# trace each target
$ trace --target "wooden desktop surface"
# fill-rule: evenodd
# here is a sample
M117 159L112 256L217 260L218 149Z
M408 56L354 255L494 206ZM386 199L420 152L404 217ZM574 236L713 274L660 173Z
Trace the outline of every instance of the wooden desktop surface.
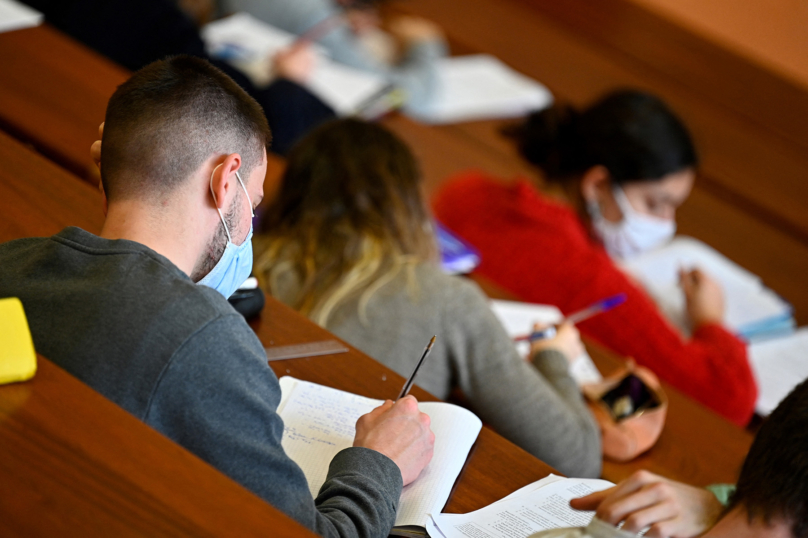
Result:
M315 535L206 463L137 419L43 357L38 357L38 370L33 380L0 386L0 536L236 536L313 536Z

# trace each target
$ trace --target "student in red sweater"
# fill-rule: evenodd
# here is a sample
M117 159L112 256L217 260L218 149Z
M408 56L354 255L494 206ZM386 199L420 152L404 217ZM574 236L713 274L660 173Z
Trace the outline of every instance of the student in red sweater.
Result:
M614 92L581 112L558 106L532 114L510 134L517 138L522 156L540 169L548 182L540 187L523 178L510 183L478 172L465 173L447 183L438 193L433 203L437 219L479 249L483 257L477 272L526 301L554 305L567 314L620 291L628 296L626 303L607 314L580 323L581 333L648 367L672 385L741 426L746 424L753 413L757 390L743 343L722 326L724 309L722 289L707 275L697 270L681 273L681 283L694 333L687 341L661 314L646 294L613 262L665 243L675 232L675 209L687 198L692 187L697 157L685 125L657 98L637 91Z

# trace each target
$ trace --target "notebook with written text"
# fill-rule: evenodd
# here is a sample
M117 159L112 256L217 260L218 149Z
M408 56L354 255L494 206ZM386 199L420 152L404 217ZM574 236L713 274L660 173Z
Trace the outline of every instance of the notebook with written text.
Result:
M384 402L285 376L280 379L282 397L278 412L284 422L284 433L282 445L288 456L301 467L307 479L312 496L316 497L327 475L329 463L339 451L352 446L355 433L355 423L360 416L369 412ZM416 531L425 526L429 513L440 513L448 498L451 490L482 427L481 420L468 410L444 402L419 402L420 410L430 416L432 430L436 436L433 459L417 479L402 491L396 522L396 530L404 532L409 528Z

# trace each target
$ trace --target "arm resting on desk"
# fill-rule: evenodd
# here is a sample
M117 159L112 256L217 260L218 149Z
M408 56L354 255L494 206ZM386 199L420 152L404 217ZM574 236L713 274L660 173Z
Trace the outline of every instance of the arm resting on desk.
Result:
M349 448L333 460L329 478L316 502L312 499L303 471L285 453L281 445L283 422L276 412L280 397L280 388L276 377L268 366L262 346L243 319L235 313L217 318L199 330L178 350L162 375L150 402L145 421L293 518L324 536L386 536L395 521L395 510L402 488L401 473L393 461L379 453L361 448Z

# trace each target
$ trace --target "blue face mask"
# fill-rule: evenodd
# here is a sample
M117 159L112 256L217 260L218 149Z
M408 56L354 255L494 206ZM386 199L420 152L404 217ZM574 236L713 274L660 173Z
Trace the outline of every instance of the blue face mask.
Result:
M225 298L229 298L244 282L251 275L253 260L253 256L251 240L253 235L252 221L249 233L241 245L234 244L221 210L217 208L228 239L224 253L211 271L197 283L219 291ZM236 176L246 195L251 211L252 216L254 217L251 200L238 172L236 172ZM211 178L211 194L216 202L216 198L212 186L213 172Z

